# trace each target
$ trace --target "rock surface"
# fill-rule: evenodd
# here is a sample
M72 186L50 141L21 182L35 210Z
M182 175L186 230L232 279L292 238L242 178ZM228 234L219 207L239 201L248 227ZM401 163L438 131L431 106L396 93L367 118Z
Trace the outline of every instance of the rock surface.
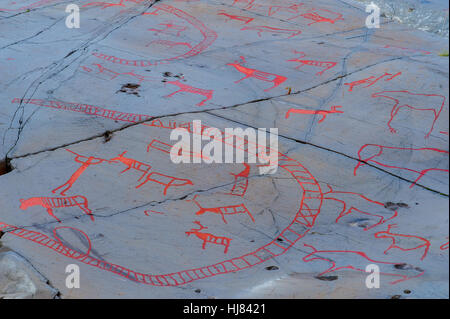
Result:
M349 1L237 0L212 1L180 0L112 0L104 2L72 1L80 6L81 28L72 30L65 26L67 1L14 1L0 0L0 158L8 159L0 166L0 227L2 243L26 259L60 292L62 298L392 298L449 298L448 149L448 57L438 55L449 47L446 39L385 20L379 29L365 28L366 10ZM173 164L169 157L171 128L192 126L194 119L214 128L278 128L279 166L275 174L261 174L257 164ZM25 297L36 295L36 282L20 263L12 264L10 252L0 256L0 292ZM366 288L367 265L376 263L382 273L379 290ZM67 288L65 269L70 263L80 266L80 288ZM12 272L16 288L13 292L1 292ZM39 297L54 297L51 289Z

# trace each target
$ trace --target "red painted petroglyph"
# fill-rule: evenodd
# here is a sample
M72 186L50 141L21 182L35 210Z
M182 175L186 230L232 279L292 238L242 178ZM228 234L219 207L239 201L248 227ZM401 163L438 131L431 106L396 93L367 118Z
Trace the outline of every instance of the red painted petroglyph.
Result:
M164 195L167 195L167 191L170 187L174 187L190 185L194 185L190 180L178 178L156 172L151 172L152 166L136 160L131 158L125 157L126 151L111 159L111 161L120 162L126 165L128 167L120 173L121 174L131 169L143 173L138 180L139 182L145 177L144 181L140 184L135 187L140 188L148 182L150 181L164 186Z
M303 245L312 249L313 251L303 258L303 262L310 262L316 260L320 260L325 261L331 264L329 268L318 275L323 277L323 275L344 269L348 269L353 270L360 271L365 273L365 269L354 266L352 264L348 264L345 260L349 260L350 255L355 256L361 257L363 265L372 264L376 264L379 266L385 265L389 265L394 266L402 263L397 263L382 261L374 260L367 256L367 254L361 251L335 250L317 250L314 246L307 244ZM422 269L418 275L409 277L406 275L395 274L391 273L381 272L379 274L392 276L397 277L401 278L390 283L394 284L414 278L416 278L423 275L424 271ZM325 257L330 255L334 256L329 258ZM338 259L343 260L342 262L337 262ZM338 265L340 263L343 265Z
M321 117L318 122L319 123L323 122L326 119L327 115L335 113L344 113L343 111L337 110L337 108L341 108L343 106L332 106L330 110L316 110L300 109L296 109L292 108L286 113L285 118L288 119L291 113L301 114L320 115Z
M204 103L212 98L214 91L215 90L207 90L193 87L189 85L184 84L181 82L177 80L178 81L166 81L165 83L171 84L179 87L179 90L176 91L164 97L168 98L171 97L176 94L181 92L185 92L195 94L201 95L207 98L203 100L197 104L196 105L201 107Z
M94 216L93 218L92 212L88 207L88 201L86 197L79 195L68 197L33 197L26 199L20 199L21 204L19 209L25 210L32 206L41 206L46 209L48 214L52 217L56 219L60 224L62 221L53 214L53 209L60 208L74 207L76 206L80 208L85 214L89 215L92 221L94 221Z
M306 65L322 68L324 68L325 69L319 72L315 74L317 75L321 75L326 71L336 66L337 64L336 62L324 61L313 60L309 60L301 59L307 55L304 52L294 51L294 53L302 55L295 59L286 60L289 62L298 62L301 64L294 68L297 69L297 70Z
M241 27L241 31L249 30L253 30L257 32L258 36L260 37L263 32L274 34L286 34L290 35L287 39L294 37L303 33L299 30L287 29L276 28L267 26L247 26L242 28Z
M440 133L445 135L449 135L449 132L444 131L440 131Z
M80 168L77 169L67 182L51 191L53 192L51 193L56 193L59 189L64 188L60 193L61 195L65 196L65 194L73 185L87 168L92 165L96 165L100 164L104 162L109 162L108 160L94 157L90 156L90 157L83 156L68 149L65 150L75 155L75 162L82 164Z
M431 54L431 52L419 49L415 49L407 48L391 45L385 45L384 48L392 48L406 51L413 52L420 52L426 55Z
M21 8L13 9L0 8L0 11L8 11L12 12L17 11L24 11L34 9L48 3L54 2L57 0L39 0L41 1L37 1L29 5L20 7Z
M147 147L147 152L149 152L151 147L152 148L158 150L165 153L169 154L171 153L172 145L163 142L155 139L154 139L149 143ZM183 150L185 149L180 149L178 153L179 156L185 156L190 158L191 156L209 160L209 157L202 155L204 154L199 154L191 151ZM147 125L150 126L154 126L152 125Z
M254 218L252 215L245 206L244 204L236 205L232 205L220 207L209 208L205 208L200 205L196 199L199 195L195 195L193 199L188 201L193 201L199 208L199 209L196 213L196 215L202 215L205 213L211 213L221 215L222 219L226 225L227 223L225 216L226 215L247 214L251 218L253 222L255 222Z
M447 242L443 244L440 246L440 250L445 250L449 249L449 241L447 241ZM448 237L447 238L448 240Z
M386 72L385 73L379 77L372 76L364 79L355 81L349 83L345 83L343 84L349 86L349 92L353 91L354 87L357 86L366 84L368 84L362 87L365 88L372 86L385 77L389 76L391 76L383 81L390 81L394 79L396 77L402 74L402 72L399 72L394 75Z
M82 7L93 6L102 6L102 9L118 6L125 7L127 6L123 3L126 2L130 2L137 3L137 4L141 3L146 0L120 0L120 2L118 3L100 2L94 2L88 3L82 6Z
M38 99L24 99L16 98L12 100L12 103L18 103L31 104L57 109L65 110L82 113L89 115L92 115L109 119L116 121L120 121L132 123L136 123L141 122L147 120L152 116L140 114L128 113L107 109L101 107L84 104L63 102L57 101L50 101Z
M444 150L433 148L404 148L384 146L375 144L364 144L358 152L358 157L360 161L354 168L354 174L356 177L356 171L362 166L368 163L372 163L378 166L389 168L404 170L415 173L419 175L413 182L410 187L411 188L426 174L431 171L436 171L449 172L449 169L437 168L426 168L421 170L404 167L397 166L393 164L389 163L390 158L389 154L387 155L383 152L387 151L403 152L405 156L405 159L409 160L411 157L411 152L429 153L426 155L430 155L430 153L437 155L440 153L445 156L448 156L449 152ZM366 154L362 155L363 150ZM424 158L428 158L424 154ZM387 163L383 163L384 160Z
M229 19L225 21L227 21L234 20L244 22L244 24L248 24L250 22L254 20L254 18L247 17L243 16L232 15L222 11L216 14L218 15L222 15L228 18Z
M399 212L393 211L391 216L387 218L384 216L369 212L363 210L353 206L361 202L368 206L370 206L373 211L376 212L383 208L384 208L384 204L380 202L372 200L361 194L353 192L335 191L333 189L330 185L327 185L329 190L328 192L323 193L324 197L323 198L327 200L332 200L342 204L342 209L337 218L336 219L336 223L338 223L340 219L351 214L356 213L374 217L379 221L371 226L367 226L364 230L366 231L385 223L397 217Z
M150 210L146 210L145 212L144 210L144 214L147 216L150 216L150 213L152 213L164 215L164 213L156 211Z
M433 112L434 116L433 122L429 131L425 136L425 139L429 137L434 128L435 123L439 117L442 110L444 106L446 99L444 96L436 94L418 94L410 92L405 90L406 91L385 91L379 92L372 94L373 98L377 97L381 97L389 99L395 101L395 104L392 109L390 119L387 124L392 134L398 132L390 125L394 118L401 109L405 107L418 111L428 111ZM417 97L431 97L436 98L441 101L435 104L430 103L430 104L421 105L417 105L418 101ZM405 103L401 102L400 101L409 100Z
M152 7L156 10L149 13L145 13L142 15L157 15L160 10L167 13L172 14L181 19L189 23L201 33L203 37L202 41L193 47L187 52L177 56L159 60L129 60L107 55L106 54L94 52L93 55L101 59L114 63L139 67L147 67L153 65L163 64L175 60L191 57L201 53L207 48L216 40L217 36L216 32L208 28L199 20L183 11L171 6L163 4L159 4Z
M123 164L127 166L120 174L122 174L127 171L131 169L138 171L142 173L143 173L139 179L137 180L139 181L147 175L150 171L152 167L152 166L149 165L141 162L134 159L128 158L124 156L127 152L128 151L124 151L124 152L115 157L110 160L116 162L120 162Z
M244 80L252 77L261 81L270 82L274 84L273 86L263 91L268 91L278 86L282 83L288 79L286 77L253 69L242 66L241 63L246 63L245 57L240 56L242 62L236 61L233 63L228 63L227 65L233 66L236 70L246 75L244 77L234 82L234 83L238 83Z
M187 27L176 25L172 23L160 23L159 25L165 26L165 28L161 29L156 29L152 28L147 30L152 31L159 33L162 33L172 35L179 37L181 33L182 32L188 29L187 28Z
M390 239L392 242L390 246L384 251L384 254L387 254L388 251L392 249L398 249L402 251L410 251L422 248L424 248L424 251L421 260L425 258L429 250L431 244L430 241L422 237L411 235L400 234L396 233L392 233L391 230L398 226L395 224L389 224L386 231L381 231L374 234L374 237L380 239ZM423 243L414 247L410 248L404 248L397 245L397 239L400 239L405 244L405 238L423 242Z
M222 245L225 247L224 251L225 255L228 252L229 246L231 242L231 239L226 237L221 237L213 235L209 233L204 233L200 232L204 229L205 229L209 228L204 226L198 221L194 221L195 225L196 224L201 228L193 228L189 231L185 232L187 236L194 235L198 238L203 241L202 246L203 251L206 247L206 244L209 243L217 245Z
M110 80L116 79L117 77L122 76L129 76L137 80L139 84L145 81L154 81L157 79L155 78L141 75L134 73L134 71L120 73L112 70L105 67L100 64L93 64L93 66L97 67L98 71L97 71L96 75L100 74L104 75ZM83 70L89 73L93 71L92 69L85 66L82 66Z
M175 47L176 46L187 46L188 48L192 48L191 44L187 42L177 42L169 40L164 40L160 39L158 40L154 40L147 44L146 47L150 46L152 44L158 44L170 47L171 48Z
M227 195L230 195L243 197L245 194L247 190L249 181L248 180L249 175L250 171L250 167L251 166L246 163L242 163L245 167L243 171L242 171L237 174L231 173L230 174L234 176L235 181L231 191L230 193L227 193Z
M305 13L290 18L287 20L291 20L299 17L300 16L310 20L313 20L313 22L309 23L308 26L312 25L312 24L325 22L333 24L337 22L338 21L343 21L343 15L339 13L335 12L325 9L316 9L311 12Z
M159 275L145 274L89 256L80 254L71 248L63 245L44 234L0 222L0 230L8 229L7 234L31 241L39 245L52 249L57 253L77 261L115 274L137 282L154 286L176 286L202 279L239 271L260 264L285 253L297 242L309 232L321 210L323 199L321 188L317 181L306 168L297 161L279 153L279 167L287 171L300 186L302 193L299 203L299 208L289 225L280 232L272 241L257 249L242 256L220 262L212 265L165 274ZM159 119L152 121L152 126L169 129L176 127L183 127L192 131L189 123L178 123L174 121L163 122ZM234 147L240 146L235 142L230 142L225 138L221 141ZM247 147L245 151L250 151ZM279 240L283 241L282 245ZM193 132L199 134L201 132ZM242 142L246 142L243 138Z

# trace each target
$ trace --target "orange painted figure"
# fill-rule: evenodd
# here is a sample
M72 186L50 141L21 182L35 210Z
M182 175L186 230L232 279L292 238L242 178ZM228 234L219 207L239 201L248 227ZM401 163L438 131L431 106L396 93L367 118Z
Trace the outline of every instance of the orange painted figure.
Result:
M244 80L252 77L262 81L271 82L275 85L263 91L268 91L278 86L282 83L288 79L286 77L253 69L242 66L241 63L246 63L245 57L240 56L242 62L236 61L233 63L228 63L227 65L233 66L236 70L246 75L234 83L238 83Z
M360 268L349 263L348 260L353 260L355 256L360 258L359 263L365 266L368 264L376 264L379 266L388 265L388 271L393 266L400 265L403 263L397 263L374 260L367 256L366 252L358 251L336 250L317 250L314 246L307 244L303 245L312 249L313 251L303 258L303 262L309 262L317 260L327 261L331 266L318 275L320 276L344 269L356 270L357 271L366 272L364 268ZM422 276L425 272L423 270L416 268L415 270L419 274L412 276L381 272L380 274L397 277L401 278L390 283L395 284L404 281Z
M34 197L27 199L20 199L21 204L19 209L25 210L30 207L38 205L44 207L47 211L50 216L54 218L61 223L61 220L56 217L53 213L53 209L58 208L73 207L77 206L85 213L90 216L91 220L94 221L94 217L93 217L92 212L88 207L88 201L85 196L77 195L76 196L66 197Z
M395 209L391 214L390 212L391 216L385 216L373 213L374 212L377 212L385 206L383 203L373 200L361 194L353 192L336 191L329 185L327 185L329 190L328 192L323 193L323 200L332 200L342 204L342 208L336 220L337 224L340 220L340 219L351 214L356 213L362 214L368 216L372 216L379 220L378 222L363 229L366 231L393 219L398 216L398 212ZM360 203L364 203L364 206L370 207L373 212L370 212L360 209L352 205L353 204Z
M317 23L325 22L333 24L338 21L340 20L344 20L342 14L334 12L329 10L323 9L318 9L311 12L306 13L295 16L288 19L289 20L294 19L300 16L301 16L307 19L313 20L313 22L309 23L308 26ZM326 17L323 15L328 15L333 17Z
M201 232L204 228L205 229L209 228L204 226L198 221L194 221L194 223L198 225L200 228L193 228L189 231L185 232L187 236L194 235L196 236L203 241L202 245L202 249L205 249L207 243L211 243L217 245L221 245L225 246L224 253L227 253L231 242L231 239L226 237L220 237L213 235L209 233L201 233Z
M207 90L193 87L189 85L184 84L177 80L178 81L166 81L165 83L171 84L179 87L179 90L176 91L164 97L168 98L171 97L176 94L181 92L185 92L195 94L201 95L207 98L201 101L201 102L196 105L201 107L204 103L212 98L214 91L212 90Z
M244 24L248 24L250 22L254 20L254 18L251 18L243 16L232 15L225 12L224 13L222 9L217 15L222 15L228 18L228 21L233 20L244 22Z
M379 77L372 76L368 78L363 79L343 84L349 86L349 92L353 91L353 88L360 85L367 84L367 85L363 87L365 88L369 87L375 84L384 77L391 76L390 78L385 79L385 81L389 81L402 74L402 72L399 72L394 75L386 72L385 73Z
M242 28L241 27L241 31L250 30L255 30L260 38L261 35L263 31L264 32L275 34L286 34L290 35L287 39L294 37L303 33L299 30L287 29L276 28L267 26L247 26Z
M408 108L414 111L423 111L432 112L434 118L430 129L424 138L428 138L433 131L435 123L439 117L442 110L445 104L446 99L445 96L436 94L417 94L404 90L402 91L383 91L372 94L373 99L379 97L386 98L395 102L390 115L390 119L387 123L391 133L396 133L397 131L390 125L394 118L402 108Z
M187 201L193 201L199 208L199 209L196 213L196 215L202 215L208 212L211 213L221 215L222 219L226 225L227 223L225 216L226 215L245 214L249 215L253 222L255 222L254 218L252 215L245 206L244 204L236 205L225 206L221 207L207 208L201 207L201 206L197 201L196 199L198 195L195 195L193 199Z
M316 114L323 116L322 117L318 122L321 123L326 119L327 115L334 113L344 113L343 111L337 110L337 108L341 108L343 106L332 106L330 110L316 110L298 109L294 109L292 108L286 113L285 118L289 118L290 113L305 114L317 115Z
M181 32L185 31L188 28L186 27L175 25L171 23L162 23L158 25L161 25L166 27L163 29L157 29L151 28L153 29L147 29L150 31L154 31L159 33L163 33L171 35L175 35L178 37L179 37Z
M123 152L116 157L111 159L111 161L116 162L120 162L126 165L127 167L121 172L119 173L121 174L131 169L133 169L143 173L141 177L137 180L139 181L148 173L149 173L152 167L149 165L141 162L134 159L123 156L128 152L126 151Z
M388 251L394 248L404 251L410 251L422 248L424 248L424 252L421 258L422 261L426 256L429 250L430 246L430 241L422 237L411 235L400 234L396 233L392 233L391 230L398 226L395 224L389 224L386 231L381 231L374 234L374 237L380 239L389 239L393 242L384 252L386 255ZM415 239L420 241L424 243L411 248L403 248L397 245L397 238L404 239L406 238L411 239ZM406 240L402 240L403 243Z
M230 193L227 193L227 195L230 195L243 197L245 194L247 190L248 186L248 179L250 171L250 167L251 166L246 163L242 163L245 167L243 171L242 171L237 174L231 173L230 174L234 176L235 180L235 182Z
M303 52L297 51L295 49L294 53L299 54L301 55L298 58L294 59L286 60L289 62L298 62L301 64L294 68L297 69L297 70L306 65L323 68L325 69L319 72L315 74L317 75L321 75L326 71L336 66L337 64L336 62L326 61L308 60L302 59L307 55Z
M68 181L62 185L52 190L52 193L56 193L59 189L64 188L60 193L61 195L65 196L65 193L72 187L75 182L89 166L94 165L100 164L104 162L110 162L109 160L93 157L92 156L88 157L80 155L68 149L65 150L68 151L76 155L75 159L74 160L78 163L82 164L82 166L76 170L74 174L70 177Z
M449 152L445 150L433 148L403 148L386 146L374 144L365 144L358 150L358 157L359 161L354 170L354 177L358 169L368 163L374 164L377 166L384 167L390 169L395 169L404 170L409 172L418 174L418 177L413 182L410 187L411 189L423 176L432 171L449 172L449 170L445 168L432 168L426 167L420 168L402 167L392 162L392 158L398 158L403 153L403 158L408 159L408 163L411 164L410 161L412 152L423 154L423 158L427 158L430 156L436 157L440 155L448 157ZM437 162L443 164L442 161Z

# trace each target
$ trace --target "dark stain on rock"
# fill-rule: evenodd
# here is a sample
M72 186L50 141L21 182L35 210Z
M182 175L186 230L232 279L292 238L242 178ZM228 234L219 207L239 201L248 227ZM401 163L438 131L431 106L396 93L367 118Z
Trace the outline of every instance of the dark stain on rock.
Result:
M122 85L121 89L115 93L120 92L128 94L131 94L139 97L139 93L138 90L140 86L140 84L131 83L127 83L127 84Z
M11 164L9 159L7 158L1 161L0 162L0 176L3 175L7 174L13 170L14 169Z
M404 291L405 294L410 294L411 292L412 291L407 289L405 290Z
M197 293L201 293L201 289L197 289L193 292Z
M326 281L334 281L338 279L338 276L316 276L315 278L319 280Z
M400 299L401 297L401 295L393 295L393 297L392 295L390 299Z
M384 205L384 207L390 210L394 211L398 209L399 208L409 208L409 205L405 203L400 203L402 202L396 203L390 202L386 202Z
M270 271L277 270L280 268L276 266L269 266L265 268L265 269Z
M107 131L103 134L104 140L103 142L105 143L109 142L112 138L113 137L113 133L111 131Z

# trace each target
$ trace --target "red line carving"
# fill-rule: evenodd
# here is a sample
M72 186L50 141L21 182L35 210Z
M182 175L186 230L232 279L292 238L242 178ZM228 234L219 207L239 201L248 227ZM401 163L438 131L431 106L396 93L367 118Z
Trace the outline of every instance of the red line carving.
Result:
M276 13L280 11L285 11L290 13L294 13L294 14L299 12L299 8L304 5L301 3L299 4L293 4L289 6L281 6L277 5L273 6L270 6L268 12L267 16L272 16Z
M409 235L394 233L391 232L391 229L398 226L395 224L389 224L386 231L381 231L374 234L374 238L385 238L389 239L393 242L384 252L386 255L388 251L394 248L404 251L409 251L424 248L424 252L421 258L422 261L426 256L430 247L431 243L425 238L413 235ZM397 245L396 237L403 238L409 238L416 239L425 243L423 243L415 247L411 248L403 248ZM404 242L404 240L401 241Z
M422 111L431 111L434 115L434 119L430 129L425 138L428 138L433 130L435 123L439 117L442 110L444 106L446 99L444 96L436 94L419 94L408 92L410 91L385 91L379 92L372 94L372 98L379 97L383 97L395 101L395 104L392 109L390 119L387 124L392 134L397 132L393 127L392 129L391 123L401 108L405 107L409 108L413 110ZM438 103L429 105L418 105L416 104L419 99L416 97L434 97L442 100ZM400 104L400 100L407 100L407 102L403 104Z
M159 39L160 40L155 40L151 41L148 45L147 43L146 47L154 43L167 46L171 48L172 48L175 46L187 46L188 48L192 48L191 44L187 42L177 42L169 40L165 40Z
M343 106L331 106L331 110L316 110L300 109L296 109L292 108L286 113L285 118L289 118L290 114L290 113L309 114L315 115L317 114L322 116L320 120L317 122L321 123L322 122L326 119L327 115L334 113L344 113L343 111L337 110L337 108L341 108Z
M373 216L379 219L379 221L371 226L364 228L365 231L369 230L375 227L393 219L398 216L398 212L394 211L390 217L386 219L383 215L379 215L372 213L370 213L349 205L348 202L358 203L363 202L367 205L371 206L374 211L378 211L385 206L380 202L372 200L361 194L353 192L334 191L330 185L327 184L329 191L322 194L324 195L323 199L328 200L333 200L338 202L342 204L342 209L339 215L336 219L337 224L342 217L349 215L353 213L358 213L370 216ZM347 200L343 200L342 197L348 198ZM332 194L336 194L336 196L332 196Z
M172 147L172 145L163 142L155 139L154 139L149 143L147 147L147 152L149 152L151 147L165 153L170 154ZM190 151L188 151L180 149L178 154L179 156L183 155L189 157L192 155L194 157L198 157L204 159L209 159L209 157L202 155L204 154L200 154ZM151 126L153 125L148 125ZM184 151L186 152L181 152Z
M403 50L413 52L421 52L427 55L430 54L431 54L431 52L419 49L413 49L407 48L391 45L385 45L384 49L385 48L391 48Z
M120 121L134 123L141 122L147 120L152 117L148 115L128 113L106 109L101 107L84 104L74 103L61 102L57 101L49 101L38 99L24 99L16 98L12 100L12 103L19 103L32 104L52 108L65 110L82 113L95 116L102 117L116 121Z
M343 21L343 15L326 9L316 9L314 11L302 14L289 18L288 20L294 19L300 16L301 16L307 19L313 20L313 22L309 23L308 26L317 23L325 22L333 24L338 21L341 20ZM321 14L325 13L328 15L335 16L333 17L327 17L323 16L318 12L324 12Z
M440 133L445 135L449 135L449 132L444 131L440 131Z
M300 186L302 194L299 204L299 209L287 227L282 230L278 236L260 248L241 256L198 268L184 270L167 274L152 275L137 272L119 265L113 264L90 256L82 255L76 251L50 238L44 234L0 222L0 230L8 229L7 235L16 236L53 250L57 253L77 261L115 274L139 283L155 286L178 286L198 280L234 272L253 267L285 253L309 232L320 213L323 202L323 195L320 185L311 173L299 162L279 152L279 166L290 174ZM171 121L163 123L159 119L152 122L153 126L169 129L176 127L187 127L192 132L188 123L178 123ZM228 143L233 147L237 147L236 143L222 139L222 143ZM280 244L279 239L283 239L284 245ZM221 136L226 136L223 131Z
M98 72L95 74L104 74L109 77L110 81L118 77L119 76L128 76L126 75L133 77L137 79L139 84L145 81L153 81L156 79L155 78L147 76L145 76L134 73L134 71L119 73L105 67L100 64L92 64L98 68ZM89 67L82 66L83 69L87 72L92 72L92 69L88 68Z
M356 172L358 168L370 162L382 167L398 169L404 170L412 172L419 174L419 175L410 186L411 189L424 175L430 171L438 171L449 172L449 169L431 168L427 168L422 170L418 170L409 168L396 166L381 162L383 159L389 160L389 155L382 156L385 150L405 151L406 155L406 158L411 159L411 152L435 152L440 153L449 154L449 152L444 150L433 148L404 148L384 146L375 144L364 144L358 152L359 163L354 167L354 174L356 177ZM366 155L362 155L362 151L366 151ZM376 161L375 158L379 158Z
M265 72L245 67L240 64L238 60L233 63L228 63L227 65L233 66L236 70L246 75L239 80L235 81L236 84L248 78L254 77L259 80L267 82L271 82L275 85L263 91L268 91L278 86L282 83L288 78L275 74ZM245 57L241 56L242 63L246 63Z
M209 228L204 226L198 221L194 221L194 223L198 225L200 228L193 228L189 231L186 232L186 235L189 236L192 234L203 241L202 245L202 249L205 249L207 243L211 243L217 245L221 245L225 246L224 252L225 254L227 253L232 239L225 237L220 237L213 235L209 233L201 233L201 232L204 228L205 229Z
M310 262L316 260L322 260L327 262L332 265L326 270L319 274L320 277L328 273L344 269L348 269L365 272L365 269L358 268L350 264L346 264L345 260L348 260L350 256L346 257L345 255L350 255L362 257L364 259L363 264L373 263L378 264L392 265L394 266L402 263L396 263L381 261L374 260L368 257L367 254L361 251L332 250L317 250L314 246L307 244L303 245L312 249L313 251L303 258L303 261ZM390 283L392 284L397 284L397 283L421 276L423 275L424 271L420 269L420 273L418 275L409 277L405 275L381 272L380 274L398 277L402 278ZM337 256L342 262L343 266L339 266L336 260L338 258L328 258L323 256L333 254Z
M248 186L248 179L250 171L250 167L247 163L243 163L244 167L245 166L244 170L237 174L231 173L230 174L234 176L235 182L230 193L227 193L227 195L230 195L243 197L245 194L247 190Z
M402 74L402 72L399 72L394 75L386 72L385 73L379 77L371 76L371 77L360 80L347 83L343 84L349 86L349 92L353 91L353 88L360 85L367 84L367 85L363 87L365 88L369 87L377 83L378 81L387 76L391 76L390 78L386 79L385 80L385 81L389 81Z
M299 30L287 29L276 28L267 26L247 26L242 28L241 27L241 31L250 30L255 30L260 38L262 32L265 32L275 34L288 34L290 35L287 39L294 37L303 33Z
M197 88L184 84L177 80L178 81L168 81L164 83L166 83L174 85L179 87L179 90L176 91L164 97L168 98L171 97L176 94L181 92L185 92L195 94L201 95L207 98L203 100L199 103L195 105L200 106L201 106L207 101L211 99L214 92L214 90L208 90Z
M168 13L173 14L179 18L186 21L198 30L203 36L203 40L195 46L190 51L174 57L158 60L129 60L106 55L106 54L94 52L93 55L99 58L113 63L141 67L146 67L170 62L174 60L186 58L194 56L202 52L212 44L216 40L217 36L216 32L208 28L199 20L183 11L171 6L163 4L158 4L153 6L156 10L153 12L142 14L145 15L159 15L156 13L160 10Z
M120 0L120 2L118 3L100 2L92 2L84 5L81 7L94 6L103 6L102 10L103 9L115 6L119 6L126 7L123 3L128 1L133 2L138 4L146 0Z
M152 166L149 165L136 160L131 158L128 158L124 156L127 152L128 151L124 151L124 152L120 154L116 157L111 159L111 161L117 162L118 161L122 163L127 166L120 174L122 174L127 171L131 169L138 171L143 173L139 179L137 180L140 181L147 174L149 173L152 167Z
M53 192L51 193L56 193L59 189L64 188L60 193L61 195L65 196L65 194L73 185L82 174L89 166L94 165L100 164L106 161L106 162L110 162L109 160L94 157L90 156L90 157L83 156L68 149L65 150L77 156L73 159L78 163L82 164L81 167L76 170L72 175L67 182L51 191Z
M167 195L167 190L171 187L183 186L190 185L194 185L191 180L178 178L156 172L150 172L152 167L149 165L131 158L124 157L124 154L128 151L124 151L124 152L116 157L111 159L111 161L118 161L126 165L128 167L120 173L121 174L131 169L138 171L143 173L138 180L139 181L145 177L144 181L135 188L139 188L146 184L149 181L157 183L164 186L164 195ZM155 177L159 179L152 178L152 176L157 176Z
M299 69L305 65L313 66L321 68L325 69L319 72L315 74L317 75L321 75L326 71L336 66L337 64L336 62L324 61L311 60L307 60L301 59L307 55L303 52L300 52L295 50L294 53L298 54L302 54L298 58L289 60L286 61L291 62L298 62L301 64L294 68Z
M179 37L181 32L187 30L187 27L185 27L173 24L174 23L160 23L159 25L165 26L165 28L163 29L156 29L152 28L147 30L152 31L154 31L158 33L162 33L171 35L175 35L178 37Z
M150 216L149 213L152 213L164 215L164 213L151 210L146 210L145 212L144 210L144 214L147 216Z
M19 209L25 210L32 206L41 206L46 209L48 214L52 217L56 219L61 224L61 220L56 217L53 213L53 209L58 208L74 207L75 206L79 207L85 214L90 215L91 220L94 221L94 217L93 217L92 212L88 207L88 201L86 197L79 195L68 197L33 197L26 199L20 199L21 204Z
M200 207L202 206L198 203L196 199L198 195L195 195L193 199L187 201L192 201L199 207L199 211L196 212L196 215L202 215L207 212L220 215L225 224L227 224L227 222L225 218L225 215L246 214L248 214L254 223L255 221L252 215L245 206L244 204L237 205L233 205L221 207L208 208Z
M248 24L250 22L254 20L254 18L247 17L243 16L232 15L225 12L224 13L222 9L217 15L222 15L228 18L228 20L226 21L235 20L244 22L244 24Z
M24 6L17 9L6 9L0 8L0 11L11 11L9 12L15 11L19 11L30 10L36 8L45 4L50 3L55 1L57 0L39 0L41 1L37 1L27 6Z
M440 250L445 250L449 249L449 241L447 241L447 242L443 244L440 246ZM448 240L448 237L447 238Z

